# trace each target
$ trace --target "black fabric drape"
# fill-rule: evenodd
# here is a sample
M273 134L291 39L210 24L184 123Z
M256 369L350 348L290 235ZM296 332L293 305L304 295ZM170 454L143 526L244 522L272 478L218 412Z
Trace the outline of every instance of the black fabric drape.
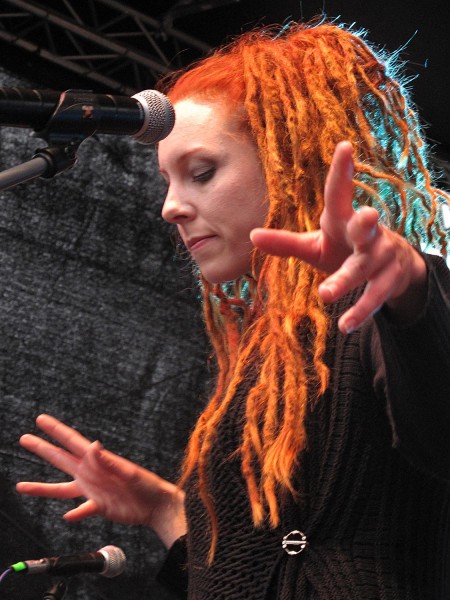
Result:
M45 411L76 427L91 439L100 439L105 446L170 479L176 480L180 458L189 432L203 401L207 347L201 322L199 303L188 265L176 258L169 227L159 217L164 190L157 174L155 150L124 137L106 136L87 140L80 146L76 167L50 180L38 179L0 193L0 393L1 425L0 458L0 519L1 525L0 567L25 559L95 550L109 543L123 547L129 561L126 573L112 581L92 574L71 578L66 600L171 598L154 580L165 551L149 530L112 524L96 518L77 524L65 524L60 515L79 501L59 501L19 496L13 487L18 480L55 480L62 475L21 449L17 441L21 434L34 429L34 417ZM31 136L30 130L0 128L0 169L4 170L31 158L35 150L46 143ZM9 599L38 600L48 586L48 577L14 575L0 584L0 597ZM4 72L0 73L0 86L39 87Z

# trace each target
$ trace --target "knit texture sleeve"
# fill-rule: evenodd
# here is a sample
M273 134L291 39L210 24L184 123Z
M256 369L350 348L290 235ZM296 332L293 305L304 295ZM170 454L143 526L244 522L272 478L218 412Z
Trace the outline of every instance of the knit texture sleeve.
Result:
M184 600L188 598L188 582L187 559L187 545L186 536L182 536L173 544L169 551L165 561L157 576L157 581L174 593L177 598Z
M428 473L450 482L450 272L443 259L433 256L425 256L428 269L428 297L423 311L413 322L405 324L394 321L384 309L375 316L373 325L365 328L362 347L365 359L371 363L374 387L378 397L386 403L386 410L391 424L393 445L411 462Z

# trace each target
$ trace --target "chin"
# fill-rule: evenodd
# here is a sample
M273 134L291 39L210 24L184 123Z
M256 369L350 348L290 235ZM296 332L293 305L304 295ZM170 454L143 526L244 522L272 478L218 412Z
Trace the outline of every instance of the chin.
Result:
M245 261L243 256L237 257L241 260L236 260L236 257L230 260L224 260L224 253L222 253L222 260L220 257L216 256L210 260L197 261L197 264L201 273L205 280L212 284L219 284L233 281L251 272L252 268L251 263L251 257L247 256Z
M203 270L200 268L202 275L206 281L211 284L219 284L228 282L233 281L241 277L249 272L249 269L241 270L231 270L213 271L207 269Z

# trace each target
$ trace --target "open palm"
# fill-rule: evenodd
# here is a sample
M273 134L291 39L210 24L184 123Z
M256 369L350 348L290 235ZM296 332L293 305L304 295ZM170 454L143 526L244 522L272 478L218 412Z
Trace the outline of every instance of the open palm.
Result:
M182 522L184 518L183 505L183 493L177 487L138 465L103 448L99 441L91 442L74 429L47 415L40 415L36 421L39 428L59 444L58 446L31 434L26 434L19 439L22 446L48 462L71 477L72 481L59 483L19 482L16 490L23 494L64 499L82 497L87 499L76 508L69 511L64 515L67 520L74 521L97 515L119 523L147 525L158 531L161 526L161 521L172 518L178 513ZM175 506L171 500L178 499Z

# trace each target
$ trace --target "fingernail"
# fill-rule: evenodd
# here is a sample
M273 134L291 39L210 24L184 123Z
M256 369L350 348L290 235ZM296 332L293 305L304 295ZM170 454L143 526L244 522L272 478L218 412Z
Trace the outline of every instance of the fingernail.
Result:
M333 298L335 294L336 290L336 286L332 284L324 283L322 283L319 288L319 291L325 301Z
M352 319L351 319L344 324L344 329L347 335L353 332L356 328L356 321Z

